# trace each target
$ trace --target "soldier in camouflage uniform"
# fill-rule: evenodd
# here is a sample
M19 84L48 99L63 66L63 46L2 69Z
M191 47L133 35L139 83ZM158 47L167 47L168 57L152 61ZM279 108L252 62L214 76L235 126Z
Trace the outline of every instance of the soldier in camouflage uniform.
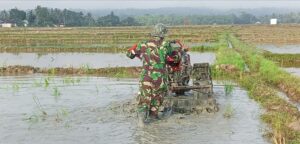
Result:
M149 114L153 119L153 117L157 118L159 112L163 111L163 106L162 106L164 98L168 91L168 80L166 64L167 59L168 55L172 53L172 48L170 42L164 40L165 34L166 36L167 31L166 27L162 24L157 24L154 29L154 31L151 35L154 39L139 43L128 50L127 56L132 59L136 57L142 60L143 64L143 69L141 73L140 80L140 91L138 99L139 103L138 104L138 112L143 114L147 120Z

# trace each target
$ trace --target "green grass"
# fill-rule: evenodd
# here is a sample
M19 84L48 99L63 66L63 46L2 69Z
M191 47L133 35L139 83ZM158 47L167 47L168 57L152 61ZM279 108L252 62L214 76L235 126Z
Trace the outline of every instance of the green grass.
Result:
M289 97L290 98L295 101L300 102L300 78L290 74L282 69L272 61L269 60L265 58L264 57L254 46L244 43L240 41L235 37L231 35L230 38L235 48L235 50L239 52L250 68L251 71L256 72L258 73L263 80L285 92L286 92Z
M227 64L235 66L238 69L242 71L243 71L245 67L245 63L241 55L233 49L228 49L227 40L227 34L226 34L219 36L219 43L218 45L217 43L218 49L216 56L217 62L216 60L216 65Z
M233 117L234 113L234 110L231 104L228 104L225 109L224 115L223 113L224 118L229 118Z
M13 92L18 92L20 89L20 85L18 83L14 82L12 85L12 88Z
M264 52L266 53L263 53L263 56L267 59L273 61L278 65L281 67L300 67L300 54L276 54L268 52Z
M276 59L281 60L300 60L300 54L286 54L282 53L284 54L278 53L273 53L264 51L263 54L264 57L268 59L271 59L278 60Z
M231 82L226 81L224 86L224 90L226 95L229 95L233 92L234 88Z
M221 47L223 47L220 42L214 42L216 43L212 43L208 45L204 45L194 46L190 48L190 51L201 52L208 52L206 51L211 52L209 51L213 52L216 51Z
M238 71L228 72L224 71L221 69L213 69L216 78L220 77L235 80L239 85L248 90L249 96L259 103L266 111L262 114L261 119L271 126L272 130L269 135L271 140L275 143L279 141L279 139L285 139L285 142L291 144L296 143L300 143L300 132L291 129L287 126L292 122L295 121L300 114L296 107L293 106L279 96L274 86L276 87L278 83L295 84L295 80L293 82L291 78L298 79L280 69L275 63L269 60L265 59L263 55L257 51L255 47L246 44L239 41L238 39L231 35L222 34L228 38L223 38L231 41L233 45L234 49L222 48L218 50L217 59L217 64L231 64L239 67ZM242 66L247 64L250 69L250 72L245 72Z

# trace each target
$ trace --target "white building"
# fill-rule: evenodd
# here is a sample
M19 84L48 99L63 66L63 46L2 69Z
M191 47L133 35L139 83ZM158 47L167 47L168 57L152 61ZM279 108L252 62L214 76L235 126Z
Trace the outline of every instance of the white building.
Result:
M16 27L17 26L15 22L11 21L1 21L0 26L0 27L7 28Z
M277 19L273 18L274 19L270 19L270 24L273 25L277 25Z
M13 27L13 24L11 23L2 23L1 26L5 28L8 28Z

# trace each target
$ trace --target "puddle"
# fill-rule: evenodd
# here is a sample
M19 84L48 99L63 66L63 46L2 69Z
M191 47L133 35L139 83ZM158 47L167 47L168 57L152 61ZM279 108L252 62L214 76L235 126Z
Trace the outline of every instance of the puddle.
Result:
M43 143L55 143L59 144L84 143L159 143L163 144L184 143L196 144L201 143L217 144L221 143L240 144L263 144L268 143L262 136L264 127L259 118L261 111L259 107L253 100L249 99L245 90L236 87L231 95L225 96L224 87L220 86L214 87L215 96L220 106L220 112L213 114L187 115L174 114L167 119L156 122L143 128L137 128L135 114L124 110L121 106L129 100L134 99L137 92L138 83L136 79L113 79L97 77L54 77L48 78L42 75L30 75L28 76L18 76L0 77L0 143L30 143L34 144ZM43 120L36 120L32 116L37 115L41 108L47 114ZM223 114L227 111L228 107L232 108L232 118L224 118ZM54 89L58 89L60 96L53 96ZM45 89L45 79L49 80L49 86ZM74 83L69 83L70 79L74 79ZM115 106L115 110L110 108Z
M300 68L295 68L291 67L293 68L283 68L284 70L292 74L300 77Z
M20 53L16 54L10 53L0 53L0 65L5 66L15 65L28 66L38 67L43 68L64 67L70 67L79 68L83 66L83 65L87 66L87 65L91 68L117 67L141 66L142 64L139 59L134 59L132 60L126 57L126 55L121 53L117 53L113 54L109 53L57 53L45 54L41 55L36 53ZM208 53L190 52L192 63L197 62L206 62L213 63L215 60L215 53Z
M258 45L257 47L264 50L274 53L281 54L300 54L300 45L286 45L280 46L265 44L263 45Z

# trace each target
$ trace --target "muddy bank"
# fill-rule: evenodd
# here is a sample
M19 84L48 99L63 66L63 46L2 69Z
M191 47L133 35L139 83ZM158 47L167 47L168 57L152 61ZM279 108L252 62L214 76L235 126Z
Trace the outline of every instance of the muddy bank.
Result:
M52 69L44 68L40 68L28 66L9 66L5 67L0 67L0 75L5 76L14 75L35 74L39 74L60 75L91 75L98 76L119 77L138 77L140 73L141 69L141 67L124 67L104 68L93 69L89 68L50 68Z
M46 53L42 54L34 53L0 53L0 66L11 66L15 65L30 66L44 68L54 68L56 67L69 68L67 67L80 68L84 67L93 68L120 67L124 67L141 66L142 62L138 59L130 59L126 57L125 53L81 53L75 52L77 53ZM211 64L215 62L215 54L207 52L203 53L197 52L191 52L190 54L192 63L199 62L207 62Z
M119 45L121 46L115 45L109 46L107 47L103 46L99 45L101 46L95 45L97 46L89 45L85 47L86 46L81 46L75 45L69 46L71 48L66 48L67 46L47 46L32 48L34 46L30 46L22 48L21 46L15 47L0 47L0 52L5 53L55 53L74 52L83 52L102 53L115 53L127 51L125 50L130 47L130 44L126 44L128 45Z
M273 61L278 65L281 67L300 67L300 54L279 54L267 52L266 52L262 55L266 58Z
M259 119L260 109L254 101L249 99L245 90L235 87L233 91L230 95L225 95L224 86L214 87L215 96L220 104L220 112L213 114L203 113L200 115L189 115L175 114L167 119L155 122L143 128L137 127L136 118L134 111L134 102L131 101L137 96L138 84L137 80L127 79L114 79L94 77L71 77L75 79L80 79L80 82L73 84L64 82L65 77L50 77L49 85L46 89L44 85L32 87L38 81L43 81L46 77L39 75L26 76L0 77L1 86L0 89L0 122L2 126L0 128L0 143L30 143L34 144L43 143L56 143L60 144L83 143L156 143L166 144L187 143L193 144L204 143L216 144L223 143L238 144L242 143L247 144L264 144L268 143L262 136L264 133L264 128ZM56 98L53 94L55 87L59 90L60 96ZM19 90L14 90L9 87L17 84L19 85ZM224 118L224 113L231 114L230 118Z

